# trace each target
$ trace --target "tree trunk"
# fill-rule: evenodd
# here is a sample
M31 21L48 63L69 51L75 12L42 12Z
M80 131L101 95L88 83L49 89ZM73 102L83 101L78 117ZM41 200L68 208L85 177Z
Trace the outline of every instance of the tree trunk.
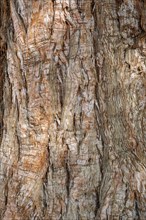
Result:
M94 220L127 220L146 219L146 158L145 141L146 129L145 112L146 60L146 0L44 0L40 1L32 0L2 0L0 4L1 11L0 18L0 28L1 32L0 41L0 163L0 219L5 220Z

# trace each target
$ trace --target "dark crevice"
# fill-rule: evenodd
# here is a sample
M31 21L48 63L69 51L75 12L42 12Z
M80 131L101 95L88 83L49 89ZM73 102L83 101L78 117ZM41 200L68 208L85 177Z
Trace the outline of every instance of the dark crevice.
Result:
M7 36L7 27L8 19L10 15L10 12L9 1L0 1L0 145L1 143L3 134L3 130L4 122L3 124L4 108L4 101L3 99L5 79L5 72L7 75L7 40L6 42Z
M97 75L97 79L99 83L99 68L96 61L96 55L98 50L98 46L97 37L96 39L93 35L93 44L94 50L95 64L95 68ZM97 22L97 17L96 4L95 0L92 0L91 5L92 12L94 19L94 31L96 34L98 25Z
M21 147L20 149L21 144L19 136L17 131L16 130L16 135L18 147L18 154L17 158L19 159L17 159L19 162L20 158L20 153L21 155L20 151L21 153Z
M128 199L129 189L128 188L128 184L126 184L125 197L124 206L126 206L126 203Z
M80 155L80 147L84 141L87 135L86 131L83 135L83 137L79 140L77 148L78 152L78 155Z
M42 214L45 214L45 210L46 210L48 206L47 203L46 193L47 193L46 185L44 183L43 186L43 211L44 213Z
M65 163L66 173L66 184L67 194L68 199L70 195L70 171L68 158Z
M95 218L97 215L97 213L100 207L100 203L98 190L97 188L95 192L96 194L96 199L95 203L96 201L95 212Z
M134 194L135 200L134 205L135 205L136 219L139 220L140 220L140 217L138 204L138 200L136 192Z
M5 202L4 200L5 204L4 210L1 211L0 215L1 219L0 217L1 220L4 215L7 209L8 201L9 194L7 193L9 193L8 186L8 180L6 180L5 188L4 192L5 196Z
M53 32L53 28L55 19L55 0L52 0L53 6L53 16L51 28L51 32L50 36L52 36Z
M77 207L77 220L78 220L82 219L80 217L80 211L79 213L80 209L78 204Z
M120 7L123 2L123 0L116 0L117 7Z
M48 141L47 152L48 150L48 164L46 172L43 179L43 207L44 205L43 210L45 216L45 212L48 206L47 199L48 199L47 196L48 198L48 193L47 189L48 185L48 175L51 163L50 160L50 148L49 144L50 142L50 138ZM53 163L52 166L53 168ZM52 170L53 172L53 169Z
M65 91L64 86L64 78L62 70L60 65L58 65L59 70L59 74L57 76L58 85L59 95L60 104L61 110L63 109L64 101L64 91L65 93L64 89Z

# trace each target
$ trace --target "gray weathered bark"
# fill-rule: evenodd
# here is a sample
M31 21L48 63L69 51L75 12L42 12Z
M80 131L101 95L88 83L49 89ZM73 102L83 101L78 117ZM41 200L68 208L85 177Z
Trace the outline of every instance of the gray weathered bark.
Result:
M0 144L0 220L28 220L32 219L49 220L78 220L108 219L115 220L146 219L146 162L145 139L146 131L145 114L146 56L146 2L141 0L44 0L40 1L14 0L7 1L3 0L0 4L1 8L0 63Z

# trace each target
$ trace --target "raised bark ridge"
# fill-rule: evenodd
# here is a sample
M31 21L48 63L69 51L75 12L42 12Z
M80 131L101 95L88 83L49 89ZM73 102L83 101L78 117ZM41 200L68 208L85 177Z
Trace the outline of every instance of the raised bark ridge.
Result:
M1 20L0 51L1 55L0 74L0 101L0 139L1 143L0 154L0 214L2 220L27 220L31 219L52 220L61 219L65 220L120 219L146 219L146 173L145 136L146 132L145 113L145 89L146 81L145 77L146 69L145 61L146 49L146 30L145 15L146 5L145 1L129 0L58 0L42 1L10 0L10 4L7 0L0 3L1 9Z

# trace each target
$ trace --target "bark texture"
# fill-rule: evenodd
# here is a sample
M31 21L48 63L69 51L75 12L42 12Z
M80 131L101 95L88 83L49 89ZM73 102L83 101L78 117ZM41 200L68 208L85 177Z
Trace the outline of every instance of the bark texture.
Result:
M0 111L0 219L6 220L120 220L146 219L146 126L146 89L146 0L140 0L19 0L2 0L0 6Z

